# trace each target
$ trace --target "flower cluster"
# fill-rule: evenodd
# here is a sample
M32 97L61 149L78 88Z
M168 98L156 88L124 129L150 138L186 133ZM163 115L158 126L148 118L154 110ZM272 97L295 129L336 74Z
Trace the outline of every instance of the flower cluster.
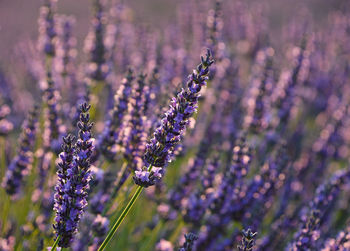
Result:
M51 56L51 57L55 55L55 38L57 34L55 27L55 15L54 15L56 7L56 0L45 0L43 5L40 9L40 17L38 22L39 24L39 38L38 45L41 51L45 53L46 55Z
M195 234L191 233L188 234L185 234L185 243L184 243L182 248L179 249L179 251L192 251L193 249L192 250L194 243L198 238Z
M23 124L22 129L22 133L19 140L19 149L17 150L17 154L11 162L3 180L2 185L5 189L8 194L12 196L18 195L20 191L20 187L22 186L23 178L28 175L32 165L33 161L33 152L35 140L37 136L37 131L38 123L37 125L38 115L38 107L34 107L33 111L30 111L27 119Z
M87 195L89 187L89 183L91 176L89 168L90 166L89 160L92 154L94 147L93 142L94 140L91 135L92 123L89 122L90 118L88 112L91 106L85 103L80 106L80 120L78 123L79 132L77 141L74 143L74 137L69 135L64 138L64 143L62 147L63 151L59 156L60 156L58 175L58 181L56 186L55 203L54 207L56 214L54 227L56 234L56 238L59 238L59 243L57 244L61 247L68 247L77 231L77 227L85 207L87 206Z
M156 130L153 137L146 146L146 151L144 157L145 162L152 167L154 166L162 169L171 159L174 149L174 147L180 140L185 131L186 127L189 123L189 118L196 112L200 89L206 85L207 76L209 72L209 68L213 63L211 56L210 51L208 50L205 58L201 58L202 61L189 77L187 84L187 88L178 93L176 97L172 99L169 110L165 113L165 117L162 119L161 124ZM144 169L140 172L136 173L134 179L136 183L142 184L144 186L154 185L154 181L153 177L161 177L161 170Z
M60 97L53 81L51 72L48 72L47 75L47 83L46 81L47 86L44 91L43 96L44 101L47 106L45 110L46 114L45 128L44 137L44 146L49 149L58 154L62 136L65 132L65 127L62 122L59 116L60 106L59 101Z
M144 151L144 147L146 139L145 124L146 119L144 115L145 115L145 97L146 91L145 80L146 76L141 73L137 81L137 85L134 89L132 99L129 104L128 113L129 116L126 119L125 125L122 145L124 146L124 157L130 165L130 170L137 170L141 168L143 163L142 159L142 155Z
M104 130L101 137L98 141L98 146L99 150L107 159L111 161L115 159L116 151L117 153L116 145L120 139L121 135L121 127L123 123L123 120L128 109L129 100L132 93L132 83L134 79L133 71L129 69L127 76L123 79L121 85L114 98L114 107L112 111L110 111L109 120L107 120Z
M5 118L10 113L10 109L9 106L5 105L1 105L0 108L0 136L5 136L10 132L11 132L13 128L13 124Z
M88 73L92 79L97 81L101 81L105 80L109 72L109 66L106 62L106 51L104 38L105 30L105 25L106 19L104 11L105 5L105 0L94 0L94 17L92 23L93 28L86 40L86 48L90 53L90 62L88 66Z
M257 234L256 232L252 232L252 230L248 228L245 232L245 230L242 231L243 236L241 245L239 247L238 245L238 250L241 251L249 251L253 250L253 247L255 242L255 238Z

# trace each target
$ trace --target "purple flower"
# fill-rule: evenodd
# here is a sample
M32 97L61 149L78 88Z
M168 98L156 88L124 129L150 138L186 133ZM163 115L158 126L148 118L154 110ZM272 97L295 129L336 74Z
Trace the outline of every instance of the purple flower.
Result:
M278 130L284 130L286 126L289 119L292 108L294 106L294 102L296 94L296 89L297 85L301 82L300 77L300 72L302 71L303 63L307 54L305 53L306 47L306 41L304 38L301 45L298 49L298 53L294 57L293 67L290 71L282 73L278 84L273 95L273 100L275 100L276 110L277 108L278 126Z
M56 7L56 0L45 0L43 5L40 9L40 14L38 22L39 26L39 37L38 44L39 50L45 53L46 55L51 56L55 56L55 46L54 39L56 36L54 14Z
M173 246L170 242L163 239L161 239L157 244L155 248L156 251L172 251L174 250Z
M59 156L60 158L58 174L58 179L56 187L55 200L54 208L56 212L56 217L54 226L56 237L61 236L58 245L61 247L69 247L74 235L77 231L78 224L86 206L87 206L87 198L89 187L89 182L91 178L90 167L90 163L89 161L94 148L93 144L94 140L91 136L92 123L89 122L90 118L88 113L90 106L85 103L80 106L80 119L77 125L79 129L77 142L74 145L74 137L69 135L64 138L64 143L62 147L63 151Z
M4 238L0 238L0 250L3 251L9 251L14 250L15 246L15 236L11 235L9 236Z
M215 3L214 9L211 9L208 14L207 21L207 29L208 34L207 38L206 45L212 52L214 57L218 59L218 49L219 51L218 43L220 42L221 38L223 25L222 14L222 2L218 0Z
M145 107L145 79L146 75L140 74L136 85L132 94L132 98L130 101L127 114L128 114L126 122L123 129L124 133L123 137L122 146L124 150L124 156L125 160L129 163L129 169L133 170L137 170L141 168L143 163L142 158L145 148L146 134L145 130L146 124L145 122L146 120L144 111Z
M19 140L19 149L17 150L17 154L11 162L3 180L2 185L5 189L8 194L13 196L18 194L23 181L24 176L28 175L31 168L32 163L33 159L33 150L37 131L37 127L38 107L34 107L34 108L29 114L28 118L23 124L22 129L22 133Z
M312 250L317 248L317 242L320 237L320 227L324 222L328 215L328 211L334 204L339 194L341 188L345 183L349 181L350 176L350 172L341 170L335 173L331 179L317 188L316 194L313 200L311 201L308 214L304 216L303 222L301 226L294 236L293 241L289 246L290 250Z
M92 20L92 25L93 29L88 35L86 42L86 48L90 55L90 62L87 71L91 78L97 81L104 81L109 73L111 67L107 63L106 56L107 58L106 48L104 43L105 35L105 24L104 20L105 16L104 10L106 1L102 0L93 0L94 16Z
M109 221L107 218L100 215L97 215L92 224L92 230L94 234L94 236L92 248L93 250L97 250L100 245L102 244L103 240L109 229Z
M218 156L214 156L212 161L211 159L208 164L207 164L201 177L201 185L195 193L190 196L187 200L185 204L185 212L183 217L186 222L191 222L195 228L196 227L199 226L202 219L209 205L213 192L214 183L215 175L220 165L219 164Z
M265 49L258 52L257 54L255 66L256 69L253 69L253 76L251 80L251 96L247 100L247 114L244 121L246 125L252 132L256 133L260 132L265 129L268 125L268 121L266 121L265 114L269 107L267 107L269 102L267 95L270 90L271 90L273 82L272 59L274 54L274 50L270 47Z
M135 175L133 177L135 183L140 186L148 187L154 185L157 180L161 179L162 175L161 171L163 170L160 168L152 168L151 172L144 167L142 170L139 170L135 171Z
M53 152L58 153L62 135L65 133L65 129L59 116L60 107L59 102L60 97L58 92L55 87L54 81L53 81L51 72L47 72L47 86L43 93L43 97L47 107L45 110L46 116L44 136L44 147L52 150Z
M251 149L246 145L245 138L243 137L236 141L238 141L233 149L232 163L226 170L217 189L211 197L208 208L209 210L209 215L206 220L206 224L204 229L199 236L199 239L196 244L197 249L202 249L208 246L220 235L226 231L225 226L233 217L232 210L239 208L239 210L245 201L239 195L245 193L246 186L244 182L244 179L248 173L251 161Z
M350 247L350 227L348 227L343 231L342 231L338 234L336 238L333 238L326 241L324 246L322 249L322 251L345 251L349 249Z
M13 127L13 124L5 118L10 113L10 109L9 106L5 105L1 105L0 108L0 136L5 136L12 131Z
M238 245L238 250L241 251L249 251L253 250L253 247L255 242L255 238L257 234L256 232L252 232L251 229L247 228L249 229L245 231L244 229L242 232L243 236L241 245L239 247Z
M200 63L195 71L188 77L187 88L178 93L176 97L172 99L169 110L165 114L164 118L161 120L161 124L155 131L153 137L146 146L146 152L144 156L144 159L147 165L163 168L171 159L176 144L180 141L181 137L185 132L186 127L189 123L189 119L196 110L201 88L206 85L207 76L209 72L209 67L213 63L209 49L207 52L206 58L201 57L201 65ZM178 122L175 119L179 113L183 115L182 120Z
M98 146L99 150L109 161L113 161L115 159L116 151L116 145L119 141L121 136L121 127L125 116L128 109L129 100L132 94L132 83L134 79L133 72L130 68L127 75L123 80L121 85L114 98L115 99L114 108L110 113L109 118L106 123L101 137L98 141Z
M55 70L59 73L64 77L68 76L74 78L75 71L76 69L74 64L76 52L76 45L77 41L73 36L73 26L75 22L74 18L70 16L62 16L64 15L60 16L59 15L57 31L58 36L57 45L57 54L55 58ZM66 86L67 89L72 86ZM69 83L73 85L76 83Z
M183 245L179 250L180 251L192 251L194 244L194 243L198 238L198 236L192 233L187 233L189 234L185 234L185 243Z
M105 207L106 204L110 201L111 195L111 190L114 188L113 183L115 180L113 173L109 172L105 172L102 179L100 188L93 196L90 201L90 208L93 214L100 214L104 211Z

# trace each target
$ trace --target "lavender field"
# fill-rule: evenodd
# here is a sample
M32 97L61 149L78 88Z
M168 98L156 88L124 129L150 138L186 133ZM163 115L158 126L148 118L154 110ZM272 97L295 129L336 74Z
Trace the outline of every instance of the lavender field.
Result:
M62 0L22 1L0 2L0 182L0 251L22 250L27 251L55 250L92 251L113 250L140 251L350 251L350 2L338 0L332 1L225 0L137 1L107 0L73 1Z

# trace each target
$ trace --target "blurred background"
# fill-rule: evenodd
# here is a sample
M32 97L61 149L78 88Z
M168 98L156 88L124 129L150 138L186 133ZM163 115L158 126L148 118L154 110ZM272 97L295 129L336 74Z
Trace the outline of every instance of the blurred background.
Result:
M20 41L29 38L35 40L38 34L37 24L38 12L41 2L37 0L0 0L0 29L1 33L0 52L0 63L2 68L6 67L14 45ZM326 16L330 11L343 9L346 0L318 1L320 0L262 0L270 5L268 13L264 13L269 17L270 22L269 24L272 30L278 36L283 26L290 21L293 16L300 14L300 4L305 2L309 12L311 13L317 24L321 25L327 22ZM176 16L176 6L184 1L164 0L132 0L127 2L134 12L134 18L156 28L160 28L166 24L171 23ZM84 0L59 0L58 9L58 13L62 13L75 16L77 21L75 30L79 45L82 45L85 37L88 31L88 27L90 23L90 1ZM257 1L251 0L247 0L252 4Z

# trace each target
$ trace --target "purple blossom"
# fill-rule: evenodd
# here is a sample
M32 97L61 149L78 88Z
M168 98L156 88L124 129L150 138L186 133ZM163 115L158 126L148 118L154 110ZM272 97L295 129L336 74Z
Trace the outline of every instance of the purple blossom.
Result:
M51 72L47 72L47 80L46 82L47 86L44 91L43 96L44 101L47 106L45 110L46 116L44 136L44 147L52 150L53 152L58 153L62 135L64 135L65 131L65 127L62 123L61 119L59 117L60 106L59 103L60 97L58 92L53 81Z
M90 208L92 213L98 215L96 214L101 214L104 210L105 209L105 205L109 202L112 196L111 195L111 191L113 187L113 183L115 179L115 178L112 172L105 172L102 179L101 183L101 187L99 187L99 189L92 197L90 201Z
M5 251L9 251L14 250L15 246L15 236L11 236L13 235L3 238L0 238L0 250Z
M128 169L135 170L142 168L143 161L142 160L142 154L144 153L145 147L146 136L145 129L146 125L145 110L145 96L146 92L145 79L146 75L140 74L136 85L132 94L132 98L130 101L126 118L127 120L123 128L124 132L122 143L122 146L124 150L124 156L125 160L130 164Z
M322 251L345 251L349 249L350 247L350 227L347 227L345 230L340 232L336 237L337 238L333 238L326 241L324 246L322 249Z
M174 250L173 246L170 242L163 239L161 239L157 244L155 248L156 251L172 251Z
M291 250L312 250L317 248L317 242L320 237L320 227L324 222L328 214L328 210L333 206L337 198L340 191L342 185L349 180L350 175L349 171L339 171L333 175L329 181L319 186L317 190L314 198L311 202L309 208L309 214L304 216L303 222L301 226L294 236L293 241L289 246Z
M251 161L251 156L250 149L246 144L245 138L241 137L237 142L233 150L232 162L229 168L227 168L220 184L214 194L211 196L208 208L209 212L209 216L207 217L205 227L201 232L199 236L199 239L196 243L197 251L211 245L214 240L223 233L226 233L225 227L232 218L233 216L232 211L243 206L244 200L239 196L244 193L247 187L244 182L244 179L248 173Z
M19 149L17 150L17 154L11 162L3 180L2 185L5 189L8 194L12 196L18 195L23 182L23 178L29 174L33 160L33 150L37 131L38 107L34 107L33 111L30 111L27 119L23 124L22 129L22 133L19 140Z
M182 90L176 97L171 100L170 105L170 109L165 113L165 117L162 119L161 124L155 131L153 137L146 146L146 152L144 156L144 159L148 165L163 168L171 159L174 150L174 146L180 141L181 137L185 132L186 127L189 123L189 119L197 109L199 93L202 87L206 85L207 76L209 72L209 67L214 62L210 59L211 55L209 49L207 52L206 58L201 58L202 62L192 74L188 77L187 88ZM175 118L178 117L178 113L181 114L183 120L176 122ZM134 180L140 177L140 172Z
M56 4L57 0L45 0L43 5L40 9L40 14L38 22L39 26L39 37L38 44L39 50L43 52L48 56L55 56L55 44L54 39L57 35L55 27L55 16Z
M105 38L105 14L104 9L107 1L101 0L94 0L93 3L94 16L92 20L92 29L88 35L86 42L86 49L90 54L90 62L87 69L88 73L93 80L100 81L104 81L109 73L110 71L110 66L108 65L106 57L107 57L106 49L104 40Z
M196 235L192 233L187 233L189 234L185 234L185 243L183 245L179 250L180 251L192 251L193 249L194 242L198 239L198 235L197 237Z
M56 215L54 227L57 239L59 235L60 237L58 245L61 247L69 247L77 230L78 224L86 206L87 206L87 198L89 187L89 183L91 178L91 174L89 169L90 165L89 161L94 148L93 144L94 140L91 136L92 123L89 122L90 118L88 112L91 106L85 103L80 106L80 120L77 125L79 129L78 138L74 145L74 137L70 136L70 135L64 138L64 143L62 147L63 151L59 156L60 158L56 189L54 210L56 211Z
M114 106L113 110L109 113L109 119L106 123L101 137L98 141L98 146L99 150L109 161L113 161L115 159L117 150L116 151L117 144L121 138L121 129L122 123L128 109L129 100L132 94L132 83L134 79L133 75L133 71L129 69L127 76L123 80L121 85L114 98L115 100Z
M12 131L13 127L13 124L5 118L7 117L7 116L10 112L10 107L6 105L1 105L0 108L0 136L5 136Z
M201 185L194 194L190 195L184 206L185 212L183 217L185 221L192 223L194 227L199 226L202 219L205 213L208 208L210 201L213 195L214 187L214 183L215 175L220 165L219 166L218 156L214 156L212 160L208 161L209 163L205 166L204 171L201 177Z
M238 245L238 250L241 251L249 251L253 250L253 247L255 242L255 238L257 234L256 232L252 232L251 229L247 228L249 229L245 231L244 229L242 232L243 236L241 245L239 247Z
M108 218L104 217L100 215L97 215L94 220L92 224L92 230L94 235L92 248L93 250L97 250L100 245L102 244L103 240L109 229L109 222Z
M268 124L265 113L268 111L269 99L268 95L272 87L273 81L272 59L274 54L274 50L270 47L265 49L258 52L256 58L255 69L253 69L251 84L252 86L250 91L251 95L247 100L248 109L247 110L247 114L244 121L247 127L256 133L261 131L267 128Z
M144 167L143 169L135 171L135 175L133 177L134 182L138 185L141 186L148 187L154 185L156 181L162 178L162 168L152 168L151 172Z

